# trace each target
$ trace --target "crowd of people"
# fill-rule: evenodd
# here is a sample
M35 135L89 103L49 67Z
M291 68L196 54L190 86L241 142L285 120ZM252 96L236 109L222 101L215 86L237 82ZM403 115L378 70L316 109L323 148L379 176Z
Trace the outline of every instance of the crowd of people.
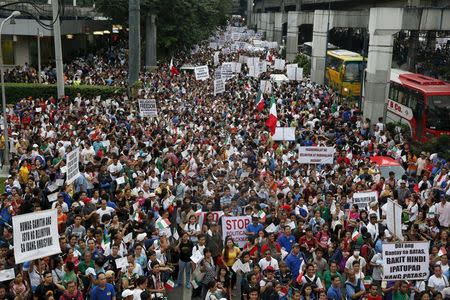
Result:
M77 57L64 65L64 81L66 85L96 85L119 86L126 86L128 68L127 61L127 56L125 50L125 44L120 41L105 48L101 48L84 56ZM47 84L56 84L56 70L53 64L43 65L40 75L37 67L26 63L22 66L15 66L5 70L5 82L26 83L38 83L40 78L41 82Z
M205 43L194 54L184 53L174 58L178 67L186 63L209 66L210 79L199 82L191 72L170 72L166 64L148 76L141 96L156 99L158 118L140 117L137 101L121 94L109 99L79 97L58 99L24 99L9 107L8 115L13 157L0 208L0 270L14 269L16 277L0 283L0 299L176 299L174 288L192 290L192 297L209 300L230 299L256 300L377 299L444 299L449 297L448 233L450 222L450 164L433 153L412 154L408 141L393 139L383 123L362 118L362 112L338 98L332 90L306 79L272 84L271 94L262 94L265 104L263 109L258 109L260 80L275 72L270 62L278 55L276 49L254 53L242 49L219 55L220 62L238 61L240 55L259 56L261 61L268 59L269 70L258 77L249 77L246 64L226 82L226 92L214 95L214 50ZM397 241L386 228L386 204L390 198L403 207L403 234L406 241L430 241L428 280L406 281L383 280L382 243ZM14 262L12 216L48 209L57 209L60 254L19 264ZM298 146L326 146L335 148L333 164L319 165L299 163ZM295 128L295 141L274 141L266 124L270 100L275 101L278 123ZM230 216L251 216L243 243L222 234L222 220ZM370 156L391 156L405 166L406 173L381 176L379 167L370 161ZM66 184L66 154L79 147L80 175L73 183ZM98 64L73 62L73 73L92 78L101 73L125 74L122 67L111 71L97 70ZM371 201L365 209L352 202L352 194L363 191L376 191L378 200ZM232 27L217 34L229 47ZM255 33L247 29L245 36L249 44ZM115 58L118 64L127 65L119 56ZM5 141L0 141L0 153L5 149ZM56 191L57 199L48 199Z

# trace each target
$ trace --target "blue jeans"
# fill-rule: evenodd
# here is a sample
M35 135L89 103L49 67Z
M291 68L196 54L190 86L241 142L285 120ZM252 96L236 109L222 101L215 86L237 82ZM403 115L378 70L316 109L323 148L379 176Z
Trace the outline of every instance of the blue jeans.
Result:
M186 262L179 260L179 269L177 283L179 285L183 284L182 283L184 272L185 270L186 272L186 279L185 277L186 284L190 283L190 279L191 267L190 261Z

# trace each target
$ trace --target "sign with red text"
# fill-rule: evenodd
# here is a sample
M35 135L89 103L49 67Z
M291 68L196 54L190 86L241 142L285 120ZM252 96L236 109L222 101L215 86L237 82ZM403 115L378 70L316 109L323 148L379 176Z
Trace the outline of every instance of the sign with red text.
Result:
M316 164L333 164L334 160L334 156L335 150L333 147L316 147L310 146L312 147L299 147L299 163Z
M390 100L388 100L387 107L388 110L398 115L407 120L411 120L413 118L413 114L412 109L406 106L394 101Z
M241 248L244 246L247 239L246 231L246 227L251 223L251 216L234 216L232 217L222 217L222 235L224 242L227 236L231 236L236 244Z

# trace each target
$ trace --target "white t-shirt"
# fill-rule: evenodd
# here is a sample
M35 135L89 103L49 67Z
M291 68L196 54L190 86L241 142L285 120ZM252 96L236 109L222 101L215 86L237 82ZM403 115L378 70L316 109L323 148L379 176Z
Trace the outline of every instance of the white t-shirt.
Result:
M433 275L429 278L428 283L428 287L433 288L435 288L436 291L441 292L444 288L448 286L448 281L443 274L440 278L436 277L436 275Z
M346 262L345 267L346 268L350 270L353 268L353 263L356 259L353 254L352 256L350 256ZM362 270L366 266L366 262L364 258L360 256L359 257L360 267Z
M102 208L97 209L96 213L99 214L100 218L101 221L103 215L107 214L111 215L115 210L112 208L108 206L105 206L107 207L103 210Z
M267 267L271 266L275 271L278 270L279 270L279 268L277 260L273 258L272 257L270 261L269 262L266 258L262 258L258 263L262 271L264 271Z

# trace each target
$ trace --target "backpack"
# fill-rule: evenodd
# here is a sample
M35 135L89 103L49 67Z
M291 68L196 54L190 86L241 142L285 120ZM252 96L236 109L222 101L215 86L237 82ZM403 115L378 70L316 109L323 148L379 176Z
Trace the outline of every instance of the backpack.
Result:
M345 284L346 286L349 285L353 288L354 292L357 293L360 291L360 287L361 281L358 277L356 284L356 286L355 286L351 283L347 281Z

